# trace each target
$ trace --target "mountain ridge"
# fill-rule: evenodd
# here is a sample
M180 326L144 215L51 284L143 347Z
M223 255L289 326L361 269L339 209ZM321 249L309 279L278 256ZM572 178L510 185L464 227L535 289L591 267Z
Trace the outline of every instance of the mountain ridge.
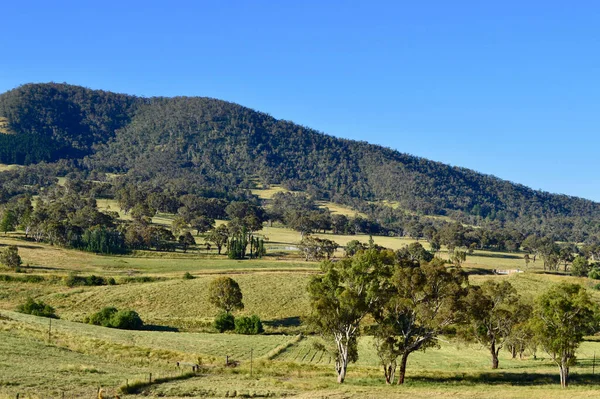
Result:
M389 147L336 137L230 102L206 97L140 97L62 84L26 84L0 95L0 117L6 118L14 135L0 138L0 160L4 163L32 163L74 158L81 167L101 172L117 172L125 175L124 180L152 189L162 189L177 192L221 193L251 188L257 184L280 184L288 189L305 191L317 199L364 206L366 202L395 201L404 209L422 214L447 215L472 222L495 221L503 223L519 219L586 218L585 223L596 223L600 216L600 203L578 197L538 190L494 176L404 153Z

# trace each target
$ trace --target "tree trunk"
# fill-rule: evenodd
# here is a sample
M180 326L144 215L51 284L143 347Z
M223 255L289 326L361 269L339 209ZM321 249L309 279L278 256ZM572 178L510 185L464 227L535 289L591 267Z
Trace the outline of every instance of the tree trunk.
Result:
M399 375L398 380L398 385L404 384L405 376L406 369L408 354L409 356L409 352L407 352L402 355L400 365Z
M513 345L511 349L512 359L515 359L517 355L517 349L516 345Z
M392 384L395 378L395 373L397 365L395 359L394 361L388 364L383 366L386 383L388 385Z
M498 355L498 351L496 349L495 343L494 341L491 345L490 350L492 357L492 369L498 369L499 363Z
M338 376L337 381L340 384L344 382L346 374L348 361L348 344L343 342L342 339L337 340L338 352L336 359L336 371Z
M569 367L564 364L564 361L559 368L560 374L561 387L563 388L567 388L568 387L568 383Z

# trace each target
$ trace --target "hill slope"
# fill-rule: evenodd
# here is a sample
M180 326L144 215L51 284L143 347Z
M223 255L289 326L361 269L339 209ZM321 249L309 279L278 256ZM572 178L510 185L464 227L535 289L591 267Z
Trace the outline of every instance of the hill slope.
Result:
M494 177L463 168L453 167L371 144L341 139L228 102L200 97L151 98L145 99L62 84L30 84L0 95L0 113L14 134L0 136L0 162L24 163L88 156L82 164L87 168L126 174L126 180L180 192L225 191L251 187L258 182L282 185L287 188L306 191L317 198L349 203L384 200L395 201L404 209L429 214L447 214L502 221L523 218L586 218L585 224L600 216L600 204L578 198L538 191Z

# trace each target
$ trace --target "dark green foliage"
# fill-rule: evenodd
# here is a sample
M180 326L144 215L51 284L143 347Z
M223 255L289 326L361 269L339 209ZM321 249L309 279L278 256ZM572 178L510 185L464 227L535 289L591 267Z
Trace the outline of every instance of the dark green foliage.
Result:
M215 329L221 333L225 331L230 331L235 329L236 325L234 316L230 313L223 312L218 315L215 319L214 324Z
M228 257L231 259L244 259L246 254L246 249L248 245L248 242L246 238L245 234L237 234L229 240L228 247Z
M85 318L84 321L86 323L100 326L109 327L111 326L111 320L112 316L116 314L119 311L113 307L106 307L101 310Z
M18 252L18 247L13 245L7 247L7 248L0 252L0 262L6 266L11 268L18 269L21 265L21 258Z
M195 279L195 278L191 273L187 272L186 272L183 277L184 280L188 280Z
M87 229L83 234L81 238L81 243L79 248L90 252L105 254L121 254L127 251L123 234L116 230L102 226L94 226L94 227Z
M7 282L12 282L35 283L41 283L46 281L46 280L43 276L37 275L26 275L20 276L4 275L0 275L0 281Z
M137 330L141 329L143 326L143 322L137 312L130 310L123 310L119 311L111 317L111 327L120 329Z
M26 302L22 304L17 307L17 312L34 315L37 316L53 318L58 318L55 313L54 308L46 304L42 301L37 302L31 298L28 298Z
M91 315L84 320L86 323L113 328L133 330L140 330L143 326L143 322L137 313L137 312L130 310L122 310L120 311L113 307L106 307L100 311Z
M257 315L253 315L249 317L245 316L239 317L235 319L235 331L237 334L252 335L261 334L264 330L260 319Z
M166 278L162 277L140 276L130 276L126 277L122 277L118 280L120 284L141 283L149 283L159 281L164 281L165 279Z
M92 286L115 285L116 281L112 278L107 279L103 277L99 276L92 275L88 276L79 276L74 273L70 273L65 279L65 283L68 287L81 286Z
M144 100L135 97L88 89L76 86L50 83L24 85L0 95L0 115L7 118L10 129L14 134L8 135L0 134L0 162L26 164L44 161L78 157L91 153L93 145L107 142L115 134L115 130L123 127L129 122L134 111Z
M595 280L600 280L600 268L599 268L596 266L595 266L591 268L588 273L588 277Z

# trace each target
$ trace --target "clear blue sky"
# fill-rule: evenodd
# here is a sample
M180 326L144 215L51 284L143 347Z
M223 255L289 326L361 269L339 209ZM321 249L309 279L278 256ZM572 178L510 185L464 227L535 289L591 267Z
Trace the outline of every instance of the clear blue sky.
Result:
M95 88L147 96L199 95L229 100L340 137L369 141L427 158L469 168L547 191L580 196L600 201L600 50L600 3L596 1L306 1L112 1L6 1L2 6L0 46L0 92L28 82L65 82Z

